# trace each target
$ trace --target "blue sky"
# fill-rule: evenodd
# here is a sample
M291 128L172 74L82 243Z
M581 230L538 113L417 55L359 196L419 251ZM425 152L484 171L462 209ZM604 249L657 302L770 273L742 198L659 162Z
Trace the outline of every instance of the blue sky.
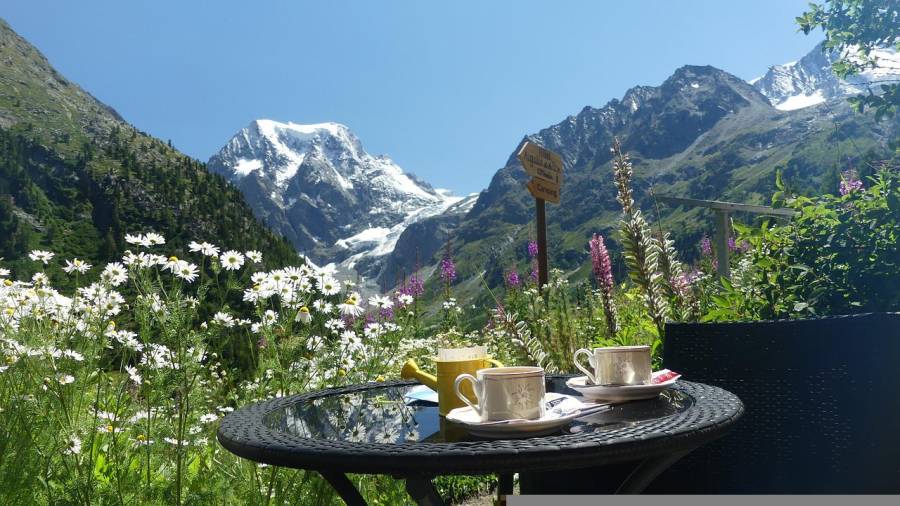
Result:
M371 154L385 154L434 185L462 194L482 190L523 136L560 121L587 105L600 106L636 85L657 85L683 64L711 64L747 80L764 73L768 66L801 58L821 37L798 34L793 19L807 6L807 0L563 1L315 1L85 1L6 0L0 14L12 27L40 49L57 69L118 111L140 129L173 143L187 154L205 161L239 129L258 117L305 123L336 121L350 126Z

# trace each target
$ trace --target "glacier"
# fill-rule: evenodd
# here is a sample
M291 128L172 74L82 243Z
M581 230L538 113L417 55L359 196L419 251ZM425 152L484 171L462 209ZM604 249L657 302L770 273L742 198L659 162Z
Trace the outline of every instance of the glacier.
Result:
M405 171L388 156L368 154L360 141L347 126L334 122L303 124L258 118L236 133L207 163L210 170L225 177L239 188L258 217L291 241L298 250L319 265L334 263L347 279L357 276L363 280L377 276L378 259L391 253L403 231L411 224L445 212L464 199L444 189L437 190Z

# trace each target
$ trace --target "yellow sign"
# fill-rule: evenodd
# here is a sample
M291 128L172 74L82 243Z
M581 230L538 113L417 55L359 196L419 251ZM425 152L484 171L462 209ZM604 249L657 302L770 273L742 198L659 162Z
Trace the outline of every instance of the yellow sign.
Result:
M560 201L560 187L552 183L540 179L532 178L528 184L527 187L529 191L536 199L540 199L558 204Z
M533 177L552 183L559 187L562 183L563 163L561 157L557 154L527 140L520 150L517 156L526 172Z

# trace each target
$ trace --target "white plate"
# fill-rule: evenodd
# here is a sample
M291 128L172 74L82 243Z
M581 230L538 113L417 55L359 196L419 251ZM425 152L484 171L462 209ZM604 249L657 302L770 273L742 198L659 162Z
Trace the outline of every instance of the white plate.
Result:
M636 385L614 386L594 385L589 383L585 375L568 379L566 385L575 390L587 399L594 401L623 402L655 398L664 390L675 383L681 376L677 375L661 383L646 385ZM655 377L671 371L666 370L653 373Z
M545 398L545 402L552 402L567 396L569 402L582 405L573 411L562 414L555 414L550 412L543 418L536 420L514 420L482 422L478 414L470 407L455 408L446 415L447 420L462 426L470 433L479 437L495 439L506 439L534 437L552 434L575 419L595 413L610 408L605 404L586 404L573 397L562 394L548 393Z

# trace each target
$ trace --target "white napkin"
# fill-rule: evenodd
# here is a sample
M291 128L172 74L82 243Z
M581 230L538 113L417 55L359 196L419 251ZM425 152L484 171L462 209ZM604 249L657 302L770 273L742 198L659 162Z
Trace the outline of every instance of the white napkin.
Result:
M551 392L546 394L544 398L545 408L545 416L540 419L545 420L554 419L564 417L579 411L589 414L609 408L609 404L605 403L601 404L595 403L586 403L573 396Z
M435 391L424 385L417 385L406 392L404 396L404 400L407 405L417 402L426 402L436 404L438 404L438 393Z

